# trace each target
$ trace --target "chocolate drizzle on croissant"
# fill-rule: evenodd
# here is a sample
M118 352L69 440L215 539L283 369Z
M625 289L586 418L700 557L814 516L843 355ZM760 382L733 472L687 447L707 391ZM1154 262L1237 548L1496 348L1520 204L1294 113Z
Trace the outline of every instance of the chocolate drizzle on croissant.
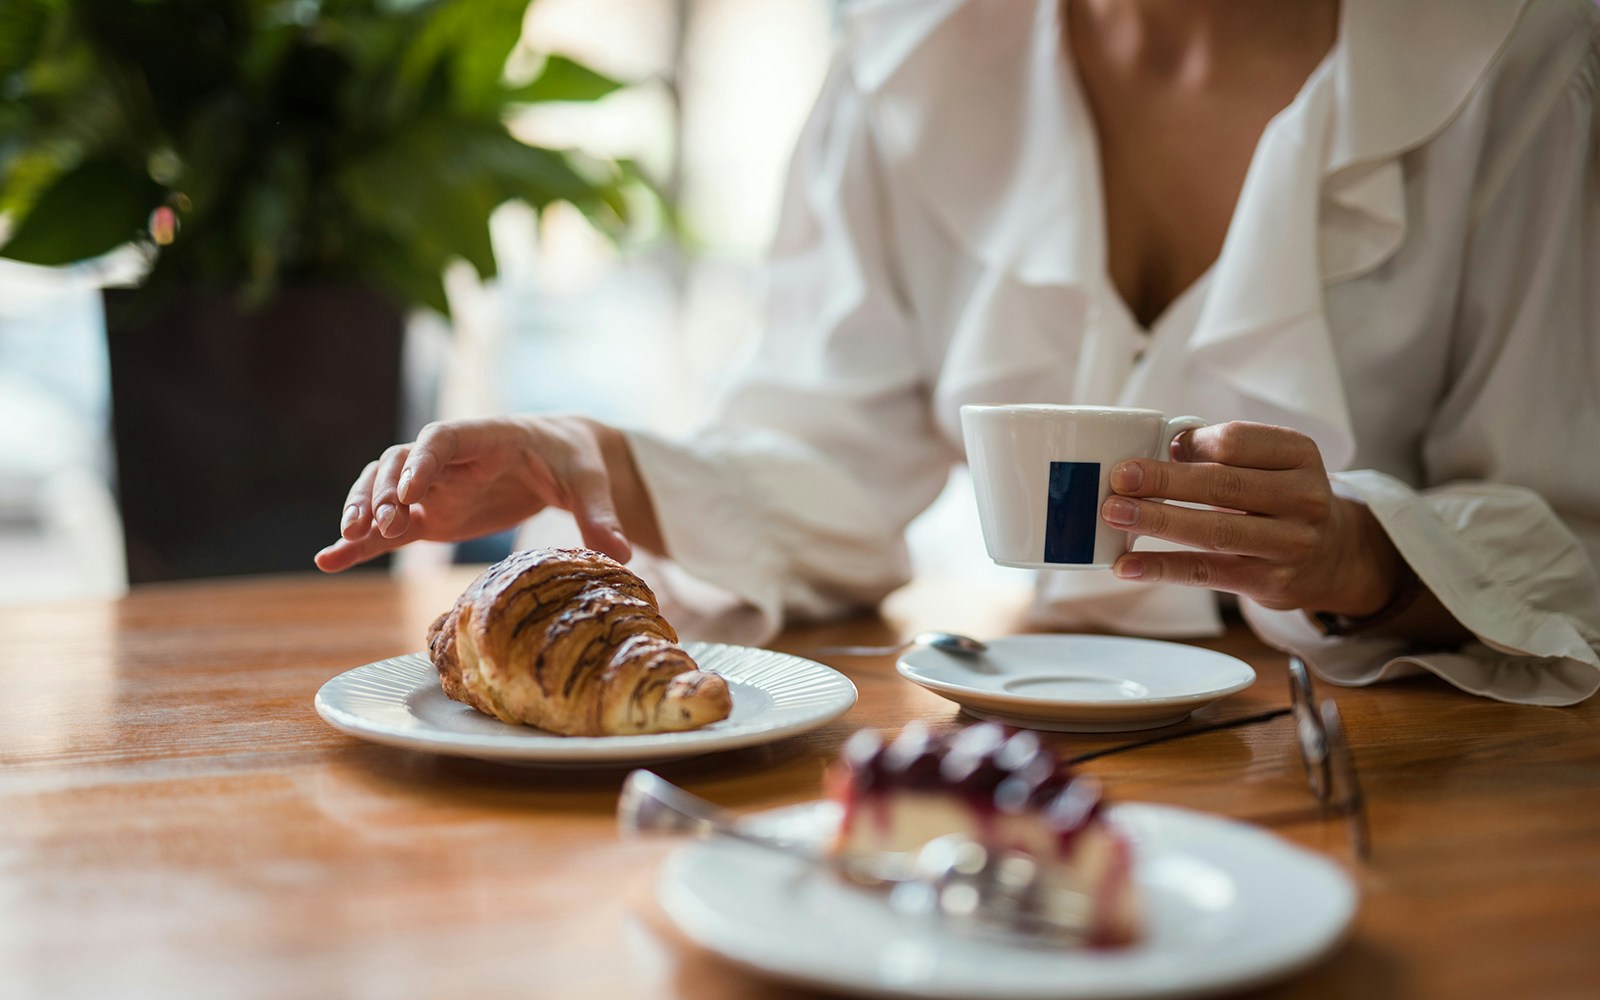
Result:
M514 553L479 576L429 631L429 652L447 695L506 722L527 724L566 735L611 735L679 731L696 728L727 717L732 705L725 680L701 670L677 642L676 630L661 616L654 594L637 576L605 555L587 549L542 549Z

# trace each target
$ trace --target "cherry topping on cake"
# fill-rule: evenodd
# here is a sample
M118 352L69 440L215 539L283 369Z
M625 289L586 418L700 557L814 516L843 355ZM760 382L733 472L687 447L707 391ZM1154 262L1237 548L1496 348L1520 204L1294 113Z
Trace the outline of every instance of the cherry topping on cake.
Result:
M1012 732L994 723L975 724L952 735L937 735L921 722L910 722L887 744L875 730L861 730L848 739L840 757L855 795L876 795L895 790L944 791L964 799L976 810L1009 814L1034 811L1044 814L1058 835L1068 836L1092 816L1100 800L1098 783L1073 774L1030 730Z
M898 737L879 756L879 766L884 776L891 784L906 788L928 789L940 786L940 765L947 748L944 741L935 737L925 724L913 722L904 726Z
M857 790L864 792L880 785L881 771L878 764L884 748L883 738L876 729L861 729L852 734L846 741L841 751L841 763L848 772L852 786Z

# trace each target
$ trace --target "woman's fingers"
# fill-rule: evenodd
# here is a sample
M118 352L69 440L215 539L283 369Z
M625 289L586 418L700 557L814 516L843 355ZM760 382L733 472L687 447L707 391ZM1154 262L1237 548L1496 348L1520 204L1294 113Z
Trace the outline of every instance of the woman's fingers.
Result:
M1233 421L1189 430L1175 440L1173 449L1178 462L1213 463L1252 469L1285 471L1313 466L1321 470L1322 462L1316 444L1309 436L1289 428L1244 421Z
M1139 534L1157 537L1206 551L1293 560L1307 558L1318 544L1317 532L1310 522L1229 511L1203 510L1113 495L1102 507L1102 516L1109 525Z
M1101 508L1101 517L1113 527L1187 546L1196 551L1175 552L1143 550L1126 554L1112 568L1119 578L1182 584L1246 594L1272 607L1287 599L1308 577L1315 581L1319 565L1326 561L1325 526L1332 500L1318 450L1311 438L1291 429L1233 421L1189 431L1173 447L1175 461L1132 460L1118 464L1111 472L1112 495ZM1179 505L1185 503L1207 505L1208 510Z
M1206 504L1213 507L1273 514L1298 509L1313 491L1311 482L1277 472L1215 464L1196 464L1143 460L1131 460L1117 464L1112 470L1110 482L1116 494L1129 497L1146 497Z
M632 546L623 533L615 511L608 480L602 475L599 483L583 475L573 483L576 501L572 511L586 545L625 563L632 558Z
M374 479L371 501L373 513L373 522L379 534L387 538L396 538L404 533L409 522L409 506L399 500L397 482L410 450L411 445L395 445L387 449L379 460Z
M356 480L348 493L340 524L340 534L343 539L356 540L364 537L372 530L372 520L370 499L373 481L378 467L378 461L368 463Z
M363 548L362 541L351 541L344 538L321 550L314 556L314 563L322 572L334 573L344 571L372 556L361 554Z
M317 553L314 558L315 565L325 572L339 572L393 550L425 536L421 517L412 517L406 534L395 537L387 537L375 531L356 539L342 538Z
M1273 609L1310 608L1363 615L1382 605L1395 588L1403 562L1384 532L1363 508L1334 496L1317 446L1310 437L1290 429L1236 421L1189 431L1175 445L1173 463L1140 459L1119 463L1110 475L1113 494L1101 507L1101 517L1111 526L1188 546L1188 551L1136 550L1119 559L1112 568L1118 577L1239 592ZM1221 509L1195 509L1185 502Z
M566 497L555 498L574 515L585 544L622 562L628 561L632 555L631 544L624 535L616 508L610 476L598 445L591 438L556 433L551 436L566 453L563 461L551 464L564 471Z
M403 503L417 503L423 498L442 470L457 459L463 449L464 437L469 445L471 434L468 429L434 421L423 428L411 450L397 481L396 496Z
M1197 429L1184 435L1184 443L1174 448L1185 460L1172 462L1138 459L1121 462L1111 470L1111 488L1122 496L1160 498L1270 515L1286 514L1315 520L1325 516L1328 498L1326 478L1316 446L1308 437L1288 429L1248 423L1232 423Z
M1286 565L1245 556L1184 552L1137 551L1123 554L1112 567L1118 578L1169 583L1246 594L1268 608L1289 608L1301 606L1294 593L1293 569Z

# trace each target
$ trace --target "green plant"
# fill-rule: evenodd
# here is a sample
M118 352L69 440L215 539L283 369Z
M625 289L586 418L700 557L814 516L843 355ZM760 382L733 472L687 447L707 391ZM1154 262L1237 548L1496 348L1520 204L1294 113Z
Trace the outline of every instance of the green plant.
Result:
M0 0L0 213L12 221L0 256L50 266L86 260L133 241L151 255L144 295L195 285L239 289L245 302L259 304L287 281L356 281L387 290L400 301L448 311L440 274L451 257L466 258L485 278L495 272L487 217L500 204L516 198L540 208L553 201L569 201L610 232L627 221L627 189L637 176L625 163L522 143L506 129L507 117L529 102L597 100L620 84L567 58L551 54L531 81L507 80L506 65L522 34L526 0Z

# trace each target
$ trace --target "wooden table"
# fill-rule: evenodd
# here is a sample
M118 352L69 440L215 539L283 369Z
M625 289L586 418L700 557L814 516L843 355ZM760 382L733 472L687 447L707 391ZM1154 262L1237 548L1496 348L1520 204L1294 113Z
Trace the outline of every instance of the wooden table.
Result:
M419 579L303 577L151 587L122 600L0 608L0 997L474 997L734 998L807 996L732 967L686 943L653 906L653 879L668 844L618 841L612 811L622 772L540 772L390 749L348 737L323 724L311 707L316 688L343 669L420 647L426 624L466 582L461 573ZM1518 708L1468 696L1420 679L1373 689L1336 690L1369 799L1374 858L1356 864L1336 819L1281 827L1283 835L1352 869L1365 895L1353 937L1323 963L1259 995L1302 997L1600 997L1600 698L1573 709ZM1214 733L1094 762L1113 795L1255 817L1309 804L1286 719L1242 730ZM843 721L778 744L662 767L668 778L733 809L767 808L816 798L825 764L855 727L958 722L951 704L899 679L884 659L835 663L859 685L860 703ZM776 647L801 652L822 641L875 641L934 624L991 636L1018 629L1022 598L928 581L896 594L881 617L786 633ZM1285 702L1284 662L1239 629L1212 645L1249 660L1262 675L1257 686L1202 714L1217 719ZM1051 737L1062 748L1093 749L1119 737Z

